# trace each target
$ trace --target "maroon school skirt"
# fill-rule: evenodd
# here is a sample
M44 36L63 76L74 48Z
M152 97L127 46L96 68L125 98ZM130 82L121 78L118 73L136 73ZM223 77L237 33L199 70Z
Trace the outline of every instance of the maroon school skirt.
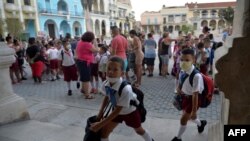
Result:
M64 81L68 82L71 81L77 81L78 77L77 73L77 69L75 65L71 65L73 66L63 66L62 70L63 68L64 77Z

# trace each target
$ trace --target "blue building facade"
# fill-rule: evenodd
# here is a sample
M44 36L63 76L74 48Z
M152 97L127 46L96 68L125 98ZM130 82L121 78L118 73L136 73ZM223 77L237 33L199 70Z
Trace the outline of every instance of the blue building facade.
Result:
M59 38L60 36L64 37L66 33L70 33L73 36L79 36L86 31L84 12L83 8L81 4L81 0L37 0L38 12L39 12L38 16L40 27L40 31L44 32L48 35L53 38Z

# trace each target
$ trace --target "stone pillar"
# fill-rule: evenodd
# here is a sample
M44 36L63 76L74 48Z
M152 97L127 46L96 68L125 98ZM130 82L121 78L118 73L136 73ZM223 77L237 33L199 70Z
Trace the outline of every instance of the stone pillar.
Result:
M22 120L29 119L29 114L27 110L25 100L14 93L13 90L9 75L9 67L14 61L15 60L14 55L14 50L8 47L5 42L0 42L0 90L0 125L17 121Z
M249 7L250 9L250 4L248 0L237 0L233 30L233 35L228 37L224 46L216 50L215 55L216 67L218 71L215 78L218 86L225 93L225 97L230 100L229 119L229 124L250 124L250 103L249 105L250 97L250 86L249 88L250 81L250 77L249 73L250 67L248 60L250 60L250 50L249 46L250 42L250 38L249 34L247 34L248 30L244 30L244 26L249 28L250 24L250 14ZM248 35L244 37L243 35Z

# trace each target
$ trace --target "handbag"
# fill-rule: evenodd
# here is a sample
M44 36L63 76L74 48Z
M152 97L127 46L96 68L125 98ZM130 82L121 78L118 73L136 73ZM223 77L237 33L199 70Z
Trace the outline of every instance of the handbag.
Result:
M92 124L99 121L97 118L96 114L95 116L92 116L87 119L87 123L85 129L85 134L83 140L84 141L101 141L101 130L97 131L99 132L95 132L91 130L90 131L91 124ZM103 115L105 114L105 116L102 117L102 119L107 117L113 106L112 105L110 101L105 108L103 114ZM106 112L106 114L104 113Z

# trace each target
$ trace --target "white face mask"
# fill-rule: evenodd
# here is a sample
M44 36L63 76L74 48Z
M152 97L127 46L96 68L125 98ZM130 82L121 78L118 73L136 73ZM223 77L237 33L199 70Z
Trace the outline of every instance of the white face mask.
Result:
M111 83L115 83L119 81L120 79L120 77L114 78L107 77L107 80Z
M180 64L180 68L185 71L187 71L191 69L193 63L191 62L193 61L181 61Z

